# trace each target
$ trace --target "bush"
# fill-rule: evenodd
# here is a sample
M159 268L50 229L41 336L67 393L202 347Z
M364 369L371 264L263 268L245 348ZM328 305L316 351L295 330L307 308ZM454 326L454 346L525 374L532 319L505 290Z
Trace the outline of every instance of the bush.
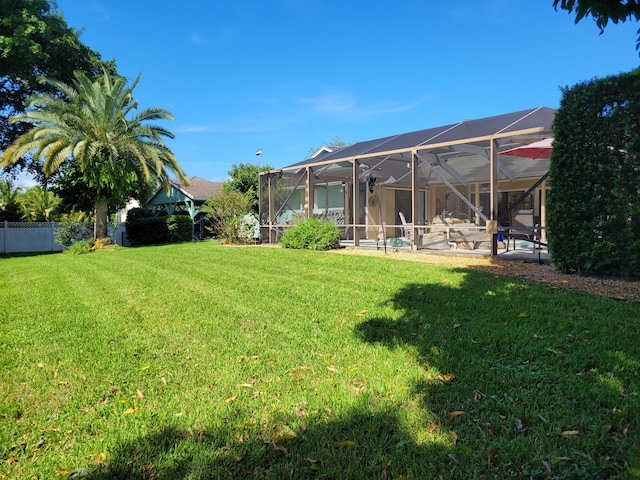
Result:
M178 214L169 216L153 216L152 212L148 209L141 208L131 209L127 216L126 228L128 239L132 246L143 245L163 244L167 243L191 241L193 232L193 221L190 216Z
M69 248L75 243L81 240L87 240L91 238L93 234L92 229L92 224L68 219L60 222L57 225L55 233L55 241L62 246Z
M225 243L248 243L253 236L251 232L252 225L248 225L245 220L245 216L252 212L252 199L249 194L243 194L235 192L222 192L215 199L211 198L206 201L202 211L212 226L212 233L216 236L220 236Z
M580 84L564 90L560 108L556 113L553 127L555 139L550 168L550 174L552 187L547 205L550 252L555 266L564 273L576 272L587 275L638 277L640 273L640 256L637 251L640 235L640 138L637 125L640 114L640 75L623 74Z
M92 243L88 240L81 240L77 241L67 248L68 249L64 252L68 254L74 255L89 254L92 250Z
M91 251L103 250L104 249L108 246L113 245L112 240L109 236L104 238L96 239L92 242Z
M152 210L147 208L140 207L138 208L134 208L130 209L127 213L127 222L137 220L141 218L149 218L154 216Z
M132 246L170 243L170 235L167 224L166 217L152 217L142 217L131 219L127 218L126 227L127 235Z
M187 215L173 215L168 217L164 217L166 222L169 235L169 242L188 242L192 240L194 223L192 218Z
M299 223L283 234L280 243L284 248L319 250L339 249L340 233L337 227L331 222L312 218Z

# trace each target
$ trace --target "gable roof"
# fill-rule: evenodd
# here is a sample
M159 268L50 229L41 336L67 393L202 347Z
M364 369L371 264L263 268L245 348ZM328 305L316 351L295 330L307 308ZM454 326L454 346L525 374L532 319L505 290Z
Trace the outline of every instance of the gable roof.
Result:
M145 205L156 205L179 204L187 202L194 203L198 205L202 204L209 198L218 196L222 189L223 185L221 182L211 182L196 176L188 178L190 185L186 186L178 180L174 179L169 181L171 188L169 195L161 185L156 191L145 203Z
M329 153L331 153L339 149L341 147L323 145L312 153L309 158L316 158L320 157Z
M171 180L170 182L173 187L178 189L194 201L204 201L209 198L215 198L220 192L223 186L223 182L212 182L197 176L188 177L189 183L188 187L178 180Z

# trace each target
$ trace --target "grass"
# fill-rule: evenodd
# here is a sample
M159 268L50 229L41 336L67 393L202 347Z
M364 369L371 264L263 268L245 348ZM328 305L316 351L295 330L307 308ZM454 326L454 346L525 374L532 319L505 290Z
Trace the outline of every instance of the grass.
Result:
M163 479L398 478L634 478L640 475L640 306L473 271L379 258L265 248L228 248L208 242L100 252L84 256L49 255L2 258L0 266L0 478L159 478Z

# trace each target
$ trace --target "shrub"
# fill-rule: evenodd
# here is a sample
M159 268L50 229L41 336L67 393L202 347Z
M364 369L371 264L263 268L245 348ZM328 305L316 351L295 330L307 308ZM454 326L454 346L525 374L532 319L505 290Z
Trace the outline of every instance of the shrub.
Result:
M243 194L235 192L223 192L214 199L212 198L207 200L202 210L212 225L213 234L222 238L224 242L231 243L247 243L253 236L248 233L253 226L248 226L244 219L246 215L252 212L252 208L253 200L249 194Z
M112 240L109 236L104 238L96 239L92 242L91 251L103 250L104 249L108 246L112 245Z
M127 222L136 220L142 218L149 218L154 216L152 211L150 209L142 207L137 207L139 208L134 208L130 209L127 213Z
M192 240L194 223L191 217L187 215L173 215L168 217L164 217L166 222L169 235L169 242L187 242Z
M135 246L140 245L162 244L170 242L170 235L167 224L166 217L152 217L140 217L132 219L127 218L126 227L127 235L130 243Z
M58 222L55 233L55 241L59 244L67 248L71 246L75 243L81 240L87 240L91 238L93 233L91 223L81 222L69 219Z
M553 127L555 140L550 168L552 188L547 206L550 249L555 266L563 272L606 276L615 275L640 277L640 256L637 251L640 235L640 136L637 125L640 114L640 75L623 74L580 84L564 90L560 108L556 113Z
M65 250L65 253L73 255L87 254L92 251L92 243L88 240L81 240L73 243L70 247Z
M241 240L247 242L247 243L260 238L260 227L257 215L252 213L248 213L243 217L241 222L238 227L238 235Z
M337 227L331 222L318 220L318 219L312 218L299 223L283 234L280 243L284 248L319 250L326 250L339 248L340 237L340 233Z
M177 214L169 216L153 216L151 210L143 208L131 209L127 216L126 229L128 238L131 245L144 245L161 244L175 242L191 241L193 233L193 221L189 215Z

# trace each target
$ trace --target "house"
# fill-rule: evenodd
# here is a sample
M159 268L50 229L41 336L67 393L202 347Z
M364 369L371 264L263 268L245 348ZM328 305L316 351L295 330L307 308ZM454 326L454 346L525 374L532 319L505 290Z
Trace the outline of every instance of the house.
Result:
M188 178L190 184L186 187L183 183L177 180L170 180L170 190L169 195L163 187L159 187L153 195L146 201L144 206L151 209L156 215L162 212L172 215L178 212L187 212L195 221L205 201L210 198L214 198L221 192L223 184L220 182L212 182L196 176Z
M551 131L555 110L543 107L472 120L361 142L333 151L325 151L316 156L274 171L260 173L262 238L276 244L283 231L298 219L316 217L333 221L341 231L343 243L359 246L390 242L393 246L406 245L412 249L487 248L496 254L498 236L520 233L531 237L544 231L549 158L529 158L505 153L540 140L552 137Z

